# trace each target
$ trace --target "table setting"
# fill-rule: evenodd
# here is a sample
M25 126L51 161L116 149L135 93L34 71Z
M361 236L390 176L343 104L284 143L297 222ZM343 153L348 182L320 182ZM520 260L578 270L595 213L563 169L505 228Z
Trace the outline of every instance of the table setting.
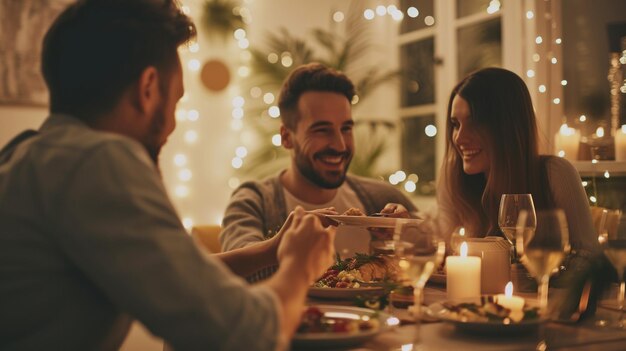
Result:
M384 228L393 228L393 239L383 243L384 253L360 254L353 258L338 261L309 290L308 305L327 328L322 332L311 332L301 328L294 338L291 349L373 350L462 349L471 350L523 350L556 348L622 350L626 344L626 333L622 313L624 297L623 281L609 293L605 293L600 304L590 300L590 287L584 285L573 306L563 306L571 301L572 291L562 284L552 287L550 278L570 252L563 211L536 211L526 200L518 200L516 210L502 210L502 227L515 222L514 229L506 226L505 237L476 238L467 236L458 228L452 236L449 249L439 233L429 226L428 220L385 217ZM362 318L376 320L376 325L361 329L353 326L347 331L340 327L333 329L339 322L332 320L337 316L362 323ZM376 226L366 215L359 219L337 219L339 225ZM617 257L622 251L623 243L612 240L603 247ZM529 279L536 280L536 290L527 288ZM620 264L614 267L623 273L624 261L614 260ZM519 279L521 266L527 277Z

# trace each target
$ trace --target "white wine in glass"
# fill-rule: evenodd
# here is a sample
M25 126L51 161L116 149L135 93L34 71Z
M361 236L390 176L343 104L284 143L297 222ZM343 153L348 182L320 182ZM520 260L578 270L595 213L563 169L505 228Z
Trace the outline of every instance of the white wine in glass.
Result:
M565 214L561 209L538 211L536 214L536 227L533 231L526 227L532 225L533 220L529 219L525 211L519 216L519 223L517 229L517 240L523 243L516 245L520 260L530 273L536 280L539 286L538 297L540 304L540 313L545 317L547 313L548 301L548 292L549 278L552 273L559 265L570 249L569 240L569 234Z
M394 234L394 250L402 276L402 280L410 283L414 291L414 309L416 324L416 328L414 336L414 344L419 344L420 338L420 324L422 297L423 289L431 274L442 261L445 253L445 243L442 237L436 233L428 221L423 222L409 219L399 219L396 223Z
M626 239L608 239L603 242L600 242L605 255L616 270L618 278L619 286L617 301L617 305L620 311L618 319L614 326L621 329L625 329L626 325L624 319L624 305L626 285L624 279L624 275L626 267Z

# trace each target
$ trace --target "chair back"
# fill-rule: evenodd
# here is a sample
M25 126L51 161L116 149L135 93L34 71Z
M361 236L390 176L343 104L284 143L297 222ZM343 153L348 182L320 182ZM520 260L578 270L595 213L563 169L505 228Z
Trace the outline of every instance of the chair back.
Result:
M219 240L219 235L221 231L221 225L199 225L193 227L191 233L192 238L203 247L207 249L212 253L217 253L221 252L221 246Z

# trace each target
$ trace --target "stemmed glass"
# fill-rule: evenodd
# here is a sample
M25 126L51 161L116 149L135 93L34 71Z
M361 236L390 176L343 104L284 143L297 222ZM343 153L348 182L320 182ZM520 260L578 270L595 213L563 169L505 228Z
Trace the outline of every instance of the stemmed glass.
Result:
M414 291L414 311L416 324L416 328L414 336L414 344L417 345L420 341L420 326L421 308L423 297L423 289L427 281L437 266L441 264L445 253L445 242L442 237L435 232L433 223L427 220L423 222L410 219L399 219L396 223L393 239L394 239L394 250L402 276L401 275L402 282L410 282Z
M624 279L624 275L626 267L626 239L618 238L616 233L609 233L608 222L609 211L605 209L602 214L598 240L605 255L616 270L619 284L619 289L617 299L617 304L619 311L619 316L616 322L610 325L621 329L626 329L624 318L624 304L626 288L626 284ZM621 211L611 211L612 218L618 223L621 216ZM609 324L604 321L601 325Z
M530 194L503 194L501 200L499 208L498 221L499 227L513 247L515 247L516 237L516 228L518 224L518 218L521 211L526 211L526 223L525 225L529 230L536 227L536 215L532 195ZM517 261L516 259L515 250L513 250L513 261Z
M549 278L552 273L559 265L570 249L569 240L569 235L565 213L560 209L539 211L536 214L536 221L533 221L526 211L521 211L516 232L517 238L516 249L522 263L536 280L539 286L538 296L540 311L541 316L547 316Z

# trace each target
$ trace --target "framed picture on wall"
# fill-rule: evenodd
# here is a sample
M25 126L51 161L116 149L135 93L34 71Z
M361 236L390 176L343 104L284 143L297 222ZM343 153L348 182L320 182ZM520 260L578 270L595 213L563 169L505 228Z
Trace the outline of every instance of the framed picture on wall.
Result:
M45 106L48 102L48 93L40 71L40 61L42 41L47 30L53 21L71 0L0 0L0 105L16 105Z

